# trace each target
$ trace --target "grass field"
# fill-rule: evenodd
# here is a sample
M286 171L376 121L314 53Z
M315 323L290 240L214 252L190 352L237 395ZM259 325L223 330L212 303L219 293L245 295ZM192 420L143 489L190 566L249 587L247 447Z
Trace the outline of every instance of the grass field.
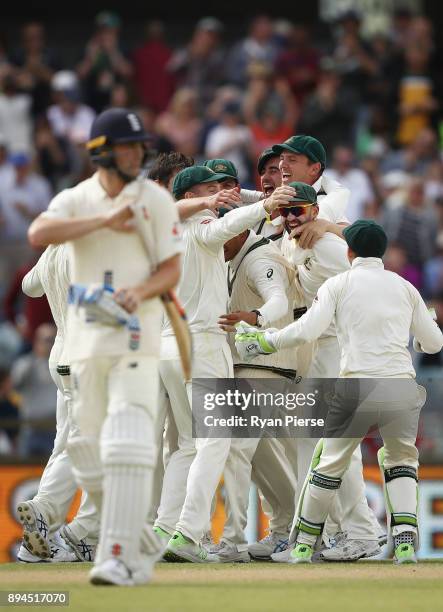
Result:
M130 588L108 587L94 587L88 584L87 575L91 564L38 564L34 565L6 564L0 565L0 590L68 590L70 594L69 610L76 612L97 611L134 612L145 610L152 612L250 612L320 610L335 612L374 612L378 611L427 612L443 609L443 561L397 567L387 562L360 562L352 564L327 564L296 567L284 564L258 563L227 565L158 564L152 583L148 586ZM13 607L17 610L26 609L21 606ZM40 606L40 610L50 609Z

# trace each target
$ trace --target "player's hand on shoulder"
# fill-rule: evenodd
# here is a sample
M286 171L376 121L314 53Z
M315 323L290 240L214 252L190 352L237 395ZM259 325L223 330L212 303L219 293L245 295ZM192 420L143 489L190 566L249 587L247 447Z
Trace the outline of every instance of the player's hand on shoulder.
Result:
M323 237L328 230L329 222L325 219L316 219L316 220L308 222L294 229L289 235L289 239L297 238L299 246L304 249L311 249L319 239Z
M105 227L114 231L123 232L131 232L135 231L132 219L133 215L133 212L130 204L126 204L114 209L112 209L105 214L104 221L104 227Z
M269 213L277 208L287 206L290 202L292 198L296 195L296 190L288 185L283 185L276 188L274 192L264 201L265 208Z

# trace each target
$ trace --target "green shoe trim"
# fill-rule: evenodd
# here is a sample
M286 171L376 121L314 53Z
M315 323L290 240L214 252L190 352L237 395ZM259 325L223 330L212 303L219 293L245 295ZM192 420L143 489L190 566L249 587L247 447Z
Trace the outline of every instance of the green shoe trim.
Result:
M169 533L165 530L158 526L154 526L153 529L154 532L159 536L164 539L166 539L169 541L171 538L171 534Z
M291 557L298 560L310 560L313 554L313 549L310 545L302 543L298 543L295 548L291 552Z

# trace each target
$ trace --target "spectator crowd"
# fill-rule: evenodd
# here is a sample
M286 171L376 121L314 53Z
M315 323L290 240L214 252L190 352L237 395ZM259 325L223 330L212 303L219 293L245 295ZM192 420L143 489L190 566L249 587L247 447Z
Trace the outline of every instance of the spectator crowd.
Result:
M231 41L225 24L217 17L204 17L197 22L183 46L175 46L168 38L168 26L157 20L146 24L144 41L126 48L123 23L118 15L104 10L95 17L93 32L76 62L64 65L61 50L52 45L41 22L23 23L19 44L10 44L0 35L0 418L9 421L0 431L0 453L15 450L23 455L50 452L52 442L41 432L30 436L33 418L55 416L56 402L55 389L43 364L53 333L52 318L45 298L31 299L21 294L21 280L41 254L30 249L26 236L29 223L47 207L53 195L89 176L93 170L84 146L96 113L114 106L132 107L140 114L150 135L151 164L158 153L177 150L199 162L209 158L227 158L236 165L242 187L258 188L256 161L262 150L300 132L317 137L325 146L329 160L325 173L352 190L348 219L375 218L385 227L390 241L384 265L410 281L436 309L439 324L443 326L443 63L435 27L427 17L401 8L392 14L389 28L363 37L362 16L350 10L330 25L328 35L316 38L316 28L258 14L246 25L243 39ZM443 372L439 356L436 362L419 364ZM18 436L20 419L27 419Z

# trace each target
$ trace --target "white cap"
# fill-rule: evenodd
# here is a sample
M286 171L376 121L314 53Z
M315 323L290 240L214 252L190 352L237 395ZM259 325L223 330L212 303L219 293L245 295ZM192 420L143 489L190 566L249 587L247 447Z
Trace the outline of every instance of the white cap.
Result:
M78 85L78 79L76 74L72 71L67 70L63 70L54 74L51 82L51 86L53 90L58 91L65 91L70 90L77 89Z

